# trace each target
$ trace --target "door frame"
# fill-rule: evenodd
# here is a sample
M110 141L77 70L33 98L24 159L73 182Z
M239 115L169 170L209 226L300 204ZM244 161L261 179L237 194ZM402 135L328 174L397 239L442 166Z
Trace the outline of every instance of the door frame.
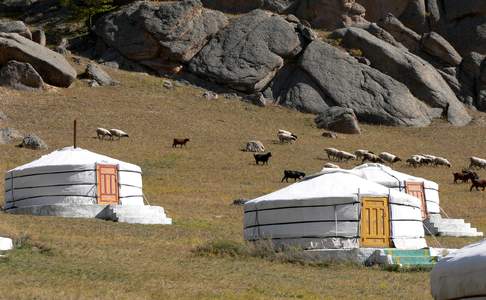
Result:
M359 233L360 247L365 248L392 248L392 243L391 214L390 207L389 196L371 196L361 195L360 198L360 203L359 226ZM382 244L366 244L365 239L363 235L363 228L364 216L363 214L365 210L364 208L366 207L365 202L370 201L376 200L380 200L384 203L386 207L384 211L385 211L386 215L382 217L386 217L386 221L382 223L386 226L383 228L384 234L383 239L386 241Z
M119 191L120 187L119 180L119 170L118 165L114 164L108 164L96 163L96 178L97 194L96 196L97 204L102 205L119 204L120 202ZM100 183L101 175L101 169L110 169L114 170L115 182L114 181L115 189L114 194L104 194L102 190L102 186L104 186ZM112 201L106 201L101 198L107 195L113 195L115 199ZM113 181L109 183L113 185Z

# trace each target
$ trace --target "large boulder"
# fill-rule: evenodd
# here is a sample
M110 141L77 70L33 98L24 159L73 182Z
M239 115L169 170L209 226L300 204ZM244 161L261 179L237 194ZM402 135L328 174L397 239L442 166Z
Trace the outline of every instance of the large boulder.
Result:
M361 130L359 126L357 118L352 109L348 108L339 107L335 106L327 109L315 118L315 122L318 128L322 128L336 132L350 134L360 134Z
M396 16L400 16L406 9L409 6L410 0L359 0L359 2L366 10L366 19L372 22L376 22L384 17L389 13L390 13Z
M247 142L243 150L249 152L264 152L265 150L265 148L262 142L256 140L252 140Z
M338 106L352 109L356 115L359 121L376 124L411 126L425 126L429 124L433 114L432 110L413 96L406 86L387 75L364 64L360 63L346 52L321 41L314 41L308 46L295 67L291 69L283 69L266 92L270 96L278 103L305 111L316 113L322 113L332 106Z
M246 13L259 8L268 10L279 13L284 13L290 10L300 0L201 0L205 7L230 13Z
M0 20L0 32L9 33L16 33L26 38L31 39L32 39L32 34L28 27L21 21Z
M276 73L284 64L284 60L296 56L303 48L301 37L296 31L296 24L287 22L283 17L260 10L254 11L240 17L213 38L190 63L190 70L204 78L249 93L261 90L271 81Z
M481 75L481 66L486 56L475 52L471 52L463 57L462 61L458 68L457 77L461 85L461 95L460 97L463 102L469 105L475 105L481 110L486 110L484 103L479 103L477 94L479 85L479 79Z
M61 87L69 87L75 79L77 74L73 67L68 63L64 57L57 53L15 33L0 33L0 65L5 65L8 61L15 60L21 62L30 63L41 76L45 83Z
M367 10L361 5L353 0L302 0L298 2L295 13L300 18L309 21L314 27L323 28L328 30L332 30L346 26L360 26L368 23L364 17Z
M440 35L434 32L430 32L423 35L421 40L422 50L427 53L444 62L452 66L457 66L461 63L462 59L461 55L457 52L451 44Z
M32 31L32 40L37 43L43 46L46 46L46 38L45 31L41 29L36 29Z
M0 144L8 144L15 140L24 138L23 137L23 136L18 130L11 128L7 128L0 128Z
M420 47L420 42L421 38L419 34L407 27L399 20L395 16L391 14L387 14L385 17L379 20L378 25L383 28L393 36L397 41L401 43L412 52L416 52Z
M122 54L129 59L137 61L148 66L153 69L165 71L173 67L175 63L185 63L192 59L206 44L211 37L227 24L227 19L222 13L203 8L202 3L198 0L182 0L184 1L158 2L149 2L139 1L124 7L117 11L101 17L95 24L95 32L102 41Z
M415 96L432 107L443 109L448 121L453 124L459 126L465 125L471 121L470 117L462 104L457 98L446 82L433 66L419 57L407 51L396 47L381 40L364 30L357 28L347 28L342 41L343 45L349 48L356 48L361 50L364 56L370 60L373 67L401 82L405 84Z
M10 87L15 89L32 91L42 89L44 85L42 78L37 72L29 63L25 63L14 61L9 61L6 65L0 68L0 85Z

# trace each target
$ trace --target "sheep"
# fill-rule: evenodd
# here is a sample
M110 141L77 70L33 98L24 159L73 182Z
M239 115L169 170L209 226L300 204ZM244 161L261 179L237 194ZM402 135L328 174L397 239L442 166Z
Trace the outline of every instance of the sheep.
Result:
M271 152L269 152L265 154L254 154L254 157L257 165L259 165L259 162L262 162L262 165L268 164L269 158L273 156L272 155Z
M323 169L330 168L340 169L341 168L337 165L332 163L326 163L325 165L324 163Z
M339 161L345 160L343 161L356 160L356 156L355 155L345 151L338 151L336 155L336 156Z
M376 155L372 153L367 153L363 156L362 163L366 162L364 161L369 161L373 163L385 163L385 161L383 159Z
M396 162L401 161L401 160L402 159L397 156L387 152L383 152L378 155L382 160L391 164L392 164Z
M437 166L446 166L450 168L451 166L450 162L445 158L441 157L436 157L433 161L434 165Z
M486 160L484 159L472 156L471 158L470 156L470 162L469 169L476 168L482 169L486 168Z
M112 140L114 137L118 137L118 141L119 140L123 137L129 137L129 135L123 131L118 129L111 129L109 130L112 136Z
M472 192L473 188L476 188L477 191L479 191L479 187L481 187L484 192L486 188L486 180L482 180L474 178L472 180L472 184L470 188L470 192Z
M107 137L111 139L112 137L112 135L109 130L108 130L104 128L97 128L96 130L98 139L100 139L104 140L106 136Z
M297 137L293 135L289 135L280 133L276 136L278 136L280 143L285 143L283 142L292 143L295 141L296 141Z
M285 180L287 183L289 178L295 179L294 180L294 182L298 180L299 179L304 178L306 174L304 172L288 170L284 170L284 175L281 181L282 182Z
M334 148L327 148L323 150L325 151L327 155L329 160L335 159L337 158L337 154L339 151L338 149Z
M285 134L291 136L292 134L291 132L286 130L280 129L278 130L278 134Z
M180 145L180 148L185 147L188 141L189 143L190 139L188 138L182 138L184 139L178 138L174 138L173 141L172 147L175 148L179 145Z
M369 150L359 149L354 152L355 156L356 154L357 159L362 159L366 153L370 153L370 151Z
M417 168L417 166L420 166L420 161L419 159L415 159L411 157L412 158L408 158L406 161L409 166L414 166L412 167Z
M420 166L429 165L433 163L433 158L432 160L431 156L427 157L423 155L416 154L411 156L411 159L416 161L416 164Z

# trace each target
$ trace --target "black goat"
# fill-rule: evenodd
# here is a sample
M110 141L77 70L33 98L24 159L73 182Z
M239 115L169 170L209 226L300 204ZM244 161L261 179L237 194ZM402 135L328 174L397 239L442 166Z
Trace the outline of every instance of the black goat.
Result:
M259 165L259 162L262 162L262 165L266 164L268 165L269 158L273 156L272 155L271 152L269 152L265 154L254 154L254 157L257 165Z
M286 170L284 170L284 175L281 181L282 182L285 180L287 183L289 178L290 178L294 179L294 182L298 180L299 179L304 178L306 174L302 172L298 171Z

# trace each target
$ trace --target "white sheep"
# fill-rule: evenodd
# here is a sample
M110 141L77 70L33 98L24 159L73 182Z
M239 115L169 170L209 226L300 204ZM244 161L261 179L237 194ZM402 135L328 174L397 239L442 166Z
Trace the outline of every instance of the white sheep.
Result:
M341 160L347 161L352 160L356 160L356 156L355 155L345 151L338 151L336 156L338 160L343 161Z
M472 156L471 158L470 156L470 162L469 169L475 168L484 169L486 168L486 160L481 158Z
M327 155L329 160L334 159L338 158L337 157L337 153L340 151L338 149L334 148L327 148L323 150L325 151Z
M105 139L105 137L112 138L112 135L109 130L108 130L104 128L97 128L96 130L98 139Z
M109 132L110 132L112 136L112 140L114 137L118 137L118 141L119 140L123 137L129 137L129 135L123 131L118 129L110 129Z
M383 152L378 155L382 160L391 164L397 162L402 160L397 156L387 152Z
M358 159L362 159L363 158L365 154L370 153L370 151L368 150L363 149L359 149L354 152L354 153Z
M325 165L324 163L323 170L325 169L332 168L336 169L340 169L341 168L337 165L332 163L326 163Z
M281 133L277 133L279 134L277 135L279 139L280 143L285 143L283 142L292 143L298 139L294 136Z
M436 157L433 161L434 165L437 166L446 166L450 168L451 166L450 162L445 158L441 157Z
M278 134L282 134L280 133L288 135L292 135L293 134L289 131L281 129L279 129L278 132Z

